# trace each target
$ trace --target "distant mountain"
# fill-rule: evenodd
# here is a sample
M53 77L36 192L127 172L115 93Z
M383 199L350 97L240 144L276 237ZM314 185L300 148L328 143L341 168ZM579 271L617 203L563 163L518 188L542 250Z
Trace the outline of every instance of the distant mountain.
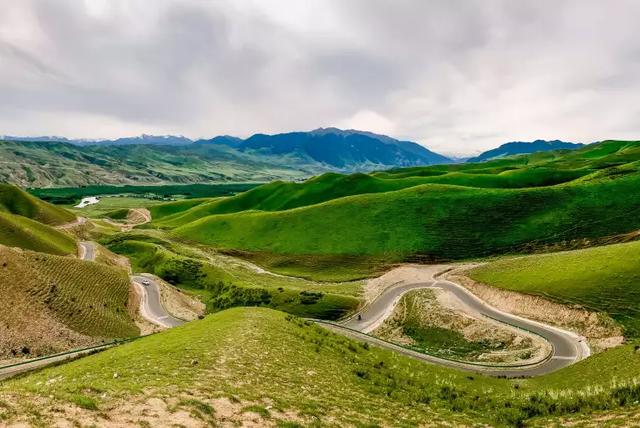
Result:
M195 142L197 144L219 144L228 146L233 148L237 148L241 145L244 140L240 138L231 136L218 136L211 139L205 140L207 139L202 139Z
M396 140L390 137L363 131L349 130L342 130L335 128L320 128L309 132L294 132L272 135L256 134L243 141L231 140L227 143L222 140L217 140L241 151L266 156L286 156L298 158L307 161L317 162L331 167L349 170L360 170L373 165L395 167L439 164L452 162L449 158L433 152L414 142Z
M133 145L137 144L156 145L183 145L192 144L192 140L182 136L172 136L174 135L158 136L144 134L136 137L126 137L113 140L81 140L75 142L84 145Z
M64 137L52 136L27 137L5 136L0 136L0 141L41 142L61 142L84 146L91 145L126 145L141 144L164 145L180 145L191 144L193 141L185 137L172 135L160 136L149 135L143 134L144 135L133 137L125 137L111 140L105 139L69 139Z
M511 142L504 144L497 148L484 152L478 156L468 159L467 162L481 162L497 158L521 154L525 154L563 149L572 150L580 148L584 146L584 144L578 143L573 143L556 140L549 141L545 140L536 140L532 142Z
M108 140L73 140L57 137L8 137L0 141L0 158L4 161L0 169L0 182L8 182L28 187L77 186L92 184L109 184L196 183L222 181L252 181L295 180L330 171L341 172L367 171L397 167L451 163L449 158L432 152L418 144L368 132L328 128L307 132L296 132L274 135L258 134L246 139L224 136L195 141L179 136L143 136Z

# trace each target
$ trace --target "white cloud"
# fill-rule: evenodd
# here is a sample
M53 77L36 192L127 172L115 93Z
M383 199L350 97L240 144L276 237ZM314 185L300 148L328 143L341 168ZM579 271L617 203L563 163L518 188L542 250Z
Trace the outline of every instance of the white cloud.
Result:
M371 132L382 134L392 135L396 133L396 126L391 120L371 110L362 110L345 120L338 122L337 126L341 128L372 131Z

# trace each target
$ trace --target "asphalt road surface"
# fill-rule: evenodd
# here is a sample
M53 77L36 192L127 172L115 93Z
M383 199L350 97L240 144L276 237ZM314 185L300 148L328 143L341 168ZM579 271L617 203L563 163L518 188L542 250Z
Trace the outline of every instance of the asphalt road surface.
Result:
M387 289L357 315L338 325L334 324L328 326L333 330L370 343L392 349L412 357L437 364L490 374L510 377L529 376L536 376L549 373L572 364L590 355L589 349L584 339L570 332L557 328L500 311L488 305L463 287L452 282L440 279L433 279L425 282L394 285ZM506 324L531 332L540 336L550 343L552 347L551 355L546 359L538 364L519 367L484 367L473 364L455 362L416 352L373 338L367 334L379 326L386 318L392 314L394 308L402 296L409 291L424 288L438 288L446 290L452 293L471 310L481 315Z
M93 261L95 260L96 252L96 244L92 242L88 241L83 241L79 243L80 247L80 257L82 260Z
M142 301L141 299L140 313L144 318L153 323L165 328L171 328L184 324L185 322L172 316L166 311L161 302L159 285L153 279L141 276L132 276L131 278L136 287L141 291ZM8 378L23 373L48 366L54 363L66 361L78 358L114 346L114 344L107 344L62 355L54 355L52 356L25 362L20 364L8 367L0 367L0 380ZM91 261L95 260L96 252L96 244L89 241L80 242L80 258L84 260ZM149 285L144 285L142 281L149 281Z
M175 327L184 324L183 321L172 316L166 311L161 302L160 286L151 278L139 275L131 276L133 282L141 293L141 302L140 313L144 318L153 323L162 327L169 328ZM79 244L81 248L81 259L91 261L95 260L96 252L96 243L88 241L84 241ZM148 281L149 285L144 285L144 281Z
M18 365L8 367L0 368L0 380L15 376L27 372L48 366L52 364L71 360L97 352L108 348L115 345L111 344L103 345L62 355L57 355L45 358L46 359L39 359L25 362Z
M152 279L144 276L135 275L130 278L142 293L142 298L140 308L140 313L144 318L153 323L166 328L170 328L179 326L185 323L184 321L174 317L166 311L161 302L160 286ZM149 285L144 285L145 280Z

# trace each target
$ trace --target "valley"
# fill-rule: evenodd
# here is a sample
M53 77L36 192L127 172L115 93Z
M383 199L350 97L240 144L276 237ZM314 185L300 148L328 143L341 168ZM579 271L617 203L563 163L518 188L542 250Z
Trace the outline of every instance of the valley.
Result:
M55 206L10 185L0 189L0 215L8 219L0 234L3 291L1 359L11 363L65 351L123 341L93 355L0 382L0 420L8 424L153 425L167 416L192 427L218 423L266 426L418 425L427 418L439 424L518 426L541 426L604 411L634 420L640 373L635 296L638 286L638 232L640 142L608 141L571 150L549 151L474 163L401 168L364 174L326 173L302 182L276 182L239 189L234 195L165 193L172 201L133 193L109 191L95 204L74 208L83 190L38 191L60 198ZM25 403L39 403L37 411Z

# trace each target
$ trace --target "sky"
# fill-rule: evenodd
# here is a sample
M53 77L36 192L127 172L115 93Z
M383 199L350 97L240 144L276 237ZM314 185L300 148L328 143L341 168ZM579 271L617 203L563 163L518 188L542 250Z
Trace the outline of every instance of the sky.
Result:
M246 137L254 133L274 133L334 126L372 131L415 142L448 155L471 155L509 141L544 139L590 142L611 138L640 140L640 1L632 0L229 0L0 0L0 134L24 136L54 135L75 138L112 138L144 134L174 134L194 138L228 135Z

